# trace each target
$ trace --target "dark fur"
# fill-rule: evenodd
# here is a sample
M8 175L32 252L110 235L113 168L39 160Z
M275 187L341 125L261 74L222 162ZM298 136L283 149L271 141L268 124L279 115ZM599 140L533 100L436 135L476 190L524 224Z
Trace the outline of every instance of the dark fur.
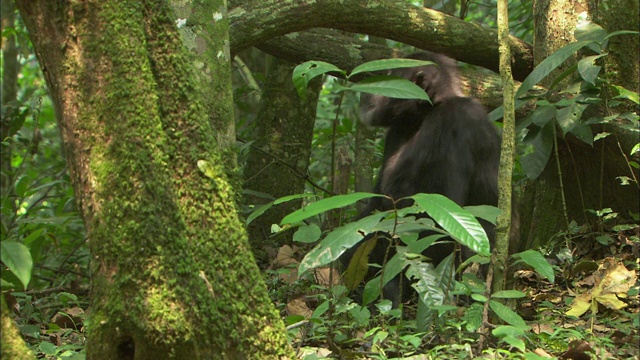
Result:
M363 94L361 100L361 121L370 126L382 126L387 128L383 162L374 191L398 199L418 193L438 193L446 196L462 206L487 204L496 206L498 201L497 178L499 162L500 142L497 130L489 120L485 109L477 100L463 96L458 83L458 74L455 61L443 55L423 52L408 56L409 58L431 61L438 65L392 70L392 75L405 77L424 89L433 103L420 100L406 100ZM454 251L451 242L440 242L428 248L424 253L436 265ZM374 198L357 217L361 218L377 211L384 211L392 208L392 204L386 199ZM369 263L383 263L388 241L380 241L370 256ZM384 289L385 298L392 298L396 304L401 299L393 298L400 290L395 280ZM493 239L494 227L488 223L482 223L488 234ZM462 258L471 256L469 249L463 249ZM367 280L374 276L377 269L371 268ZM354 254L354 249L343 258L347 261ZM409 202L403 202L398 207L409 206Z

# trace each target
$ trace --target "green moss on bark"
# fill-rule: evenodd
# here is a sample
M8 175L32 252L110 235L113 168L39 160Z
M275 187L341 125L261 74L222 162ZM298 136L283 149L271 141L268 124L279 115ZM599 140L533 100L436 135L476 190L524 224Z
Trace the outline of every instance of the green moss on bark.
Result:
M93 4L90 12L76 23L81 44L77 56L68 62L69 75L78 77L84 102L78 104L79 129L87 155L90 182L83 188L92 195L83 210L89 231L92 256L93 300L88 336L88 355L94 358L122 357L122 350L153 357L235 358L239 357L278 358L291 356L283 326L266 293L266 289L249 250L245 234L233 201L235 192L227 177L214 128L209 120L208 108L201 100L192 69L193 59L184 52L167 8L160 2L127 2L107 1ZM216 168L214 180L208 177L197 168L198 160L205 160ZM223 95L219 108L231 108L230 98ZM219 77L216 81L228 84L227 78Z

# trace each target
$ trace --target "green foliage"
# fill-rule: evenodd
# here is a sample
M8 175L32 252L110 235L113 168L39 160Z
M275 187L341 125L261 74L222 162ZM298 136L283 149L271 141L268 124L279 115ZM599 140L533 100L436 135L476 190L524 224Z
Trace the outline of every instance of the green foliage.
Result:
M484 230L475 217L452 201L439 194L418 194L410 197L416 205L410 208L411 212L394 210L372 214L357 221L337 228L331 232L312 250L305 257L301 263L299 270L301 274L308 270L326 265L338 259L345 251L358 244L367 234L371 234L381 231L389 231L389 225L393 224L394 230L391 235L406 241L405 245L414 246L419 243L416 237L412 242L410 236L426 230L430 230L451 237L461 244L485 255L489 255L489 241ZM355 193L323 199L311 204L288 215L282 220L282 224L289 224L299 222L321 213L353 204L360 200L380 195L365 193ZM423 212L427 214L436 221L441 228L436 227L431 221L415 221L414 214ZM392 270L387 280L391 280L404 266ZM435 238L429 238L427 246L435 242ZM419 254L424 249L414 248ZM389 263L393 265L395 260L392 258Z
M547 261L541 253L537 251L531 250L526 250L526 251L511 255L512 257L518 260L514 264L522 262L532 267L537 273L546 278L553 283L555 279L553 268Z
M19 310L18 327L23 336L27 338L31 348L41 357L56 359L83 359L84 340L79 330L60 327L50 320L68 306L88 305L86 298L78 299L70 290L87 296L88 269L89 255L85 243L84 226L75 208L75 199L62 149L62 144L55 117L53 105L49 98L44 79L31 48L24 26L18 20L14 27L4 27L3 36L15 36L19 50L18 61L17 98L2 105L1 171L2 183L0 205L0 259L2 263L2 296L15 300L14 310ZM50 342L50 336L63 343L55 345ZM5 67L9 62L3 62L2 71L8 71Z
M362 64L354 69L350 75L346 76L346 71L342 70L331 64L320 61L308 61L299 65L294 69L292 77L293 82L300 96L304 99L306 96L306 88L309 82L314 78L318 76L330 73L336 73L349 80L355 75L369 72L428 65L434 65L429 61L424 61L412 59L387 59L383 60L378 60ZM405 99L418 99L429 100L428 96L423 89L407 79L394 76L384 75L367 78L356 84L346 85L346 82L337 89L339 91L352 91L363 92L372 94Z
M598 64L599 60L607 56L606 48L610 37L623 34L637 34L637 32L620 31L609 34L596 24L583 21L576 30L575 34L577 41L566 45L556 51L538 65L523 82L516 93L517 106L525 105L527 99L524 95L559 67L569 58L586 47L597 55L583 56L576 65L570 67L554 79L547 92L537 97L537 107L530 116L517 126L523 137L522 141L524 152L520 159L523 170L529 179L536 179L546 167L554 145L555 127L561 130L563 136L570 134L589 145L609 135L604 133L593 135L590 125L615 121L620 125L626 126L633 131L637 131L638 114L614 114L605 118L582 119L588 106L604 104L607 92L620 94L614 98L630 100L638 104L638 94L609 83L601 72L601 68ZM581 79L564 89L557 89L558 83L576 73ZM501 107L490 114L490 119L495 120L501 117ZM614 108L619 102L608 100L607 106ZM624 184L634 180L626 178L620 181Z
M5 275L3 272L2 285L2 289L19 288L26 289L30 281L32 268L33 264L31 255L28 248L22 244L15 241L8 240L0 242L0 258L3 264L7 267L9 271L6 275L12 275L19 280L19 283L5 279Z

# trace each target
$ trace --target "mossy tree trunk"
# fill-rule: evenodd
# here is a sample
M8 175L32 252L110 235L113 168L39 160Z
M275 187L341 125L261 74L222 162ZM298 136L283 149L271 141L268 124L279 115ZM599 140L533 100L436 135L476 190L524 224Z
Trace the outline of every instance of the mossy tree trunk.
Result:
M163 1L123 2L119 1L54 2L46 0L24 0L16 2L28 29L55 105L78 205L86 225L92 259L92 298L87 353L89 359L186 359L283 358L292 357L282 323L272 305L251 253L233 201L234 189L230 186L212 123L195 79L192 57L185 51L177 31L171 8ZM220 107L232 114L230 97L213 95ZM230 76L215 78L219 83L231 82Z
M34 359L34 354L29 350L16 326L14 321L11 317L11 313L8 307L4 294L0 294L0 324L1 344L0 353L3 359L14 359L18 360L27 359Z

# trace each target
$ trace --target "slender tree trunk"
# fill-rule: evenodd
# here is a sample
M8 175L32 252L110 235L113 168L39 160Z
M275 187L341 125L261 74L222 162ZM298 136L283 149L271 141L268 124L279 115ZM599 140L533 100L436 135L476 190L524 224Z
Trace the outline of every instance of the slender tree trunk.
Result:
M312 81L307 90L307 100L301 100L294 87L291 78L294 65L288 62L276 59L271 66L264 86L261 109L256 119L254 142L249 154L244 176L244 188L271 195L276 198L303 192L308 166L320 84L319 79ZM274 207L253 221L248 227L252 247L258 254L270 235L271 225L279 223L286 214L300 208L301 201L291 201ZM269 201L265 198L254 195L248 195L245 202L255 205L260 205ZM291 233L286 233L279 238L278 243L287 243L291 238Z
M508 264L509 248L509 240L511 224L512 177L513 161L515 146L515 133L514 84L511 72L511 54L508 41L509 33L509 27L508 8L506 0L499 0L497 20L498 24L498 34L500 45L500 72L502 80L504 95L504 107L503 128L499 174L499 207L502 211L497 221L495 251L497 261L494 261L493 286L493 292L504 290L506 283L506 271Z
M55 105L77 201L86 226L92 258L92 287L91 312L87 334L87 356L91 359L192 359L281 358L292 357L282 323L272 305L251 253L233 201L234 191L228 180L212 124L195 77L191 59L184 50L170 7L163 1L122 2L109 1L60 2L24 0L16 2L28 29ZM230 115L232 105L228 97L221 96L218 106L227 108ZM206 40L200 45L213 46L212 53L224 51ZM219 83L230 82L230 76L216 79Z
M1 105L2 103L2 112L0 120L0 140L2 149L0 153L0 190L2 194L2 198L8 198L8 194L12 191L11 184L13 173L11 166L11 144L4 142L7 137L11 136L10 132L12 127L12 122L16 117L17 103L17 80L20 67L19 67L17 55L18 55L15 34L8 32L8 36L2 40L3 65ZM2 33L5 34L4 29L15 27L15 8L13 0L2 0ZM14 209L13 201L9 200L4 206Z

